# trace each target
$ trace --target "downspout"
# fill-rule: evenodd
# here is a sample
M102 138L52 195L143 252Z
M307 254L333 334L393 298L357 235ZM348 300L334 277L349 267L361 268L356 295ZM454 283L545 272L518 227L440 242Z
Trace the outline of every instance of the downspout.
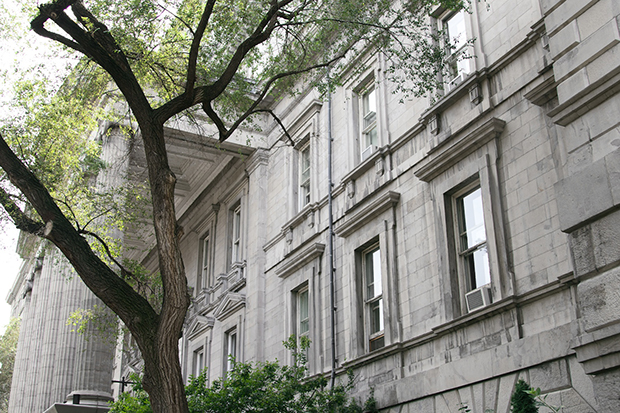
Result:
M335 295L335 274L333 254L333 244L334 240L333 223L333 214L332 205L333 207L332 192L333 187L332 178L332 144L333 140L332 135L331 81L328 66L327 70L328 94L327 108L328 112L327 132L328 134L328 183L329 187L328 192L328 217L329 249L329 256L328 263L329 267L330 289L330 322L331 326L330 330L331 338L331 356L332 364L331 369L330 388L333 388L335 384L336 368L336 341L335 320L336 316Z

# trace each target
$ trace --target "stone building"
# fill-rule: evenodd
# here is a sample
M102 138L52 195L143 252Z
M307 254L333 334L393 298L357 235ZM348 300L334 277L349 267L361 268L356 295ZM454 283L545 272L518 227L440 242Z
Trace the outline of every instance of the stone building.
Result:
M459 39L476 39L473 44L462 42L474 58L455 63L441 97L401 101L386 78L387 63L376 53L361 57L369 69L353 75L325 101L313 89L273 103L272 109L283 120L293 142L267 117L261 133L247 131L220 147L198 129L179 124L167 130L171 164L178 179L177 212L185 233L181 246L193 299L181 342L181 361L186 377L207 367L210 381L230 369L229 354L242 361L289 358L281 342L292 334L309 336L309 374L330 373L333 363L338 375L351 368L359 378L357 390L361 395L374 388L379 407L387 412L455 412L466 406L474 412L507 412L514 384L521 377L548 395L547 401L569 412L620 412L620 268L620 179L620 116L620 3L614 0L489 0L487 4L472 2L471 14L438 8L429 20ZM149 234L122 234L128 255L156 272L155 257L142 247L149 244ZM115 379L138 367L140 359L129 351L116 359ZM44 285L35 274L31 302L26 293L25 318L35 318L34 293ZM125 165L131 173L141 174L139 146ZM18 358L34 352L21 343ZM25 383L16 377L14 392ZM50 370L67 371L58 363ZM29 345L47 345L31 338Z

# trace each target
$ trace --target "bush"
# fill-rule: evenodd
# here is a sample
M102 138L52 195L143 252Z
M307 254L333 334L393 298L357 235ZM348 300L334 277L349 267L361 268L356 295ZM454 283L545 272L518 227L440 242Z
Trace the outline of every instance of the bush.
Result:
M514 413L538 413L538 408L535 399L531 393L531 388L524 380L520 379L515 386L515 390L511 398L511 411Z
M305 353L309 345L309 340L303 336L300 340L300 349L296 346L297 341L294 336L284 343L285 347L292 351L294 362L292 366L280 365L278 361L254 363L235 363L234 368L223 377L215 380L209 388L207 385L206 370L196 377L192 376L186 389L190 413L218 413L222 412L233 413L253 412L262 413L288 412L325 413L347 413L378 412L372 394L362 407L349 394L354 384L353 374L349 374L345 384L339 384L330 390L327 377L323 376L308 378ZM124 394L113 404L110 413L151 413L150 404L145 392L138 383L134 388L134 395Z

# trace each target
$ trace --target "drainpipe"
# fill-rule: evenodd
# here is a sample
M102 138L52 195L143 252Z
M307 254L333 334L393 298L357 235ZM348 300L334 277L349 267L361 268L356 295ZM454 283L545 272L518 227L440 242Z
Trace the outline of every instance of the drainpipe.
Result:
M335 272L333 254L334 233L333 228L332 191L333 187L332 178L332 125L331 90L329 89L331 86L329 66L327 70L328 94L328 99L327 103L328 113L328 122L327 126L328 140L328 206L329 224L328 228L329 238L329 258L328 263L329 267L330 287L330 321L331 327L330 331L331 335L331 356L332 364L331 369L330 388L334 388L336 372L336 341L335 320L336 316L335 293Z

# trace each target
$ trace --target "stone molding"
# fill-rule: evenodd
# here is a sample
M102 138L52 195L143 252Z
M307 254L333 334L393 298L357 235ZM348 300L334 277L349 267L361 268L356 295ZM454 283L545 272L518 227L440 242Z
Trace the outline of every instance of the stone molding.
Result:
M448 139L443 142L429 151L426 157L419 163L415 166L414 175L423 181L429 182L449 168L491 140L497 137L503 132L506 122L500 119L493 117L471 132L460 139Z
M358 211L354 213L349 212L357 207L357 205L345 212L344 220L335 230L336 235L346 238L362 226L366 225L368 221L383 212L394 206L399 202L400 194L393 191L388 191L375 200L368 203Z
M322 255L325 249L325 244L320 243L313 243L288 255L275 269L275 273L281 278L286 278L308 263Z

